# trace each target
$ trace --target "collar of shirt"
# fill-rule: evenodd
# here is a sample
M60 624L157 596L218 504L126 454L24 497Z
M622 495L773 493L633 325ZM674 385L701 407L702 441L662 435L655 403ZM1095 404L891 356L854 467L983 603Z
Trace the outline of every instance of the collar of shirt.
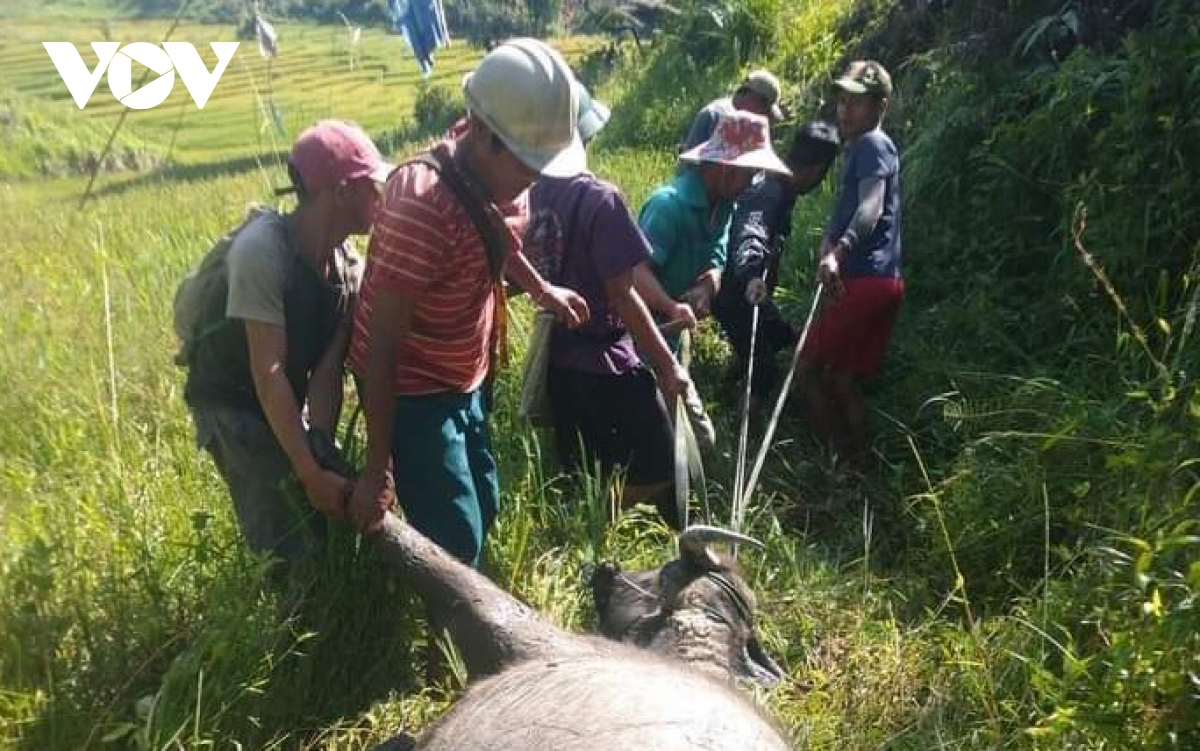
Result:
M679 173L675 180L677 193L688 205L699 211L707 212L710 208L706 190L698 168L689 165Z

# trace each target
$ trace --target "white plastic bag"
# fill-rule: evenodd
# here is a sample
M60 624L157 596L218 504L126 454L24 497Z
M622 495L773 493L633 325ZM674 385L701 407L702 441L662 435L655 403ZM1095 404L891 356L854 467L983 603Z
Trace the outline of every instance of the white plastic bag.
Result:
M536 315L533 325L523 366L521 394L518 415L537 426L546 427L552 425L552 414L548 390L548 373L552 330L555 320L554 313L541 309Z

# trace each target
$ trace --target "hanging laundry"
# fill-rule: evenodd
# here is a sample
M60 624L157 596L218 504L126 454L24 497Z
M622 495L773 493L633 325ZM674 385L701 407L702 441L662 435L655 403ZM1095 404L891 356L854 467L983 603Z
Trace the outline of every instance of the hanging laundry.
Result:
M273 26L257 12L255 14L255 26L260 55L265 58L274 58L278 56L277 36Z
M362 28L352 24L348 18L342 12L338 11L338 15L343 22L348 34L348 42L347 51L350 71L352 72L356 69L357 55L358 48L361 41L361 36Z
M441 0L389 0L389 14L393 31L403 34L414 54L423 75L428 76L432 71L434 50L449 44L450 40Z

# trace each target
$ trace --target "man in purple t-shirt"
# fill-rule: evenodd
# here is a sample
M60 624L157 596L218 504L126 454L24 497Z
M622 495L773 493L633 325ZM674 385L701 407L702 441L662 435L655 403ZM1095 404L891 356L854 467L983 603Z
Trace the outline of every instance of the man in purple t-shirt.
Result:
M530 218L524 252L548 280L578 292L586 301L591 314L589 322L573 330L556 324L551 337L548 385L557 449L562 465L573 470L588 468L597 460L605 472L621 466L627 471L622 503L654 502L669 525L679 526L670 490L673 476L672 429L666 404L691 388L690 380L669 349L635 287L635 268L650 257L650 249L616 186L585 172L572 178L542 178L529 190ZM581 92L579 133L586 143L604 126L608 110ZM688 306L670 301L669 317L695 323ZM642 362L639 352L645 354L653 373Z

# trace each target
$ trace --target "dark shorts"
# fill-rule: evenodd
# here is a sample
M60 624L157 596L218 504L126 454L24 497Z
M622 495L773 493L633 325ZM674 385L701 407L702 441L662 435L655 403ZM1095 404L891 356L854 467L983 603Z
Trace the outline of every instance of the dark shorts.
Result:
M491 447L484 390L480 388L468 394L450 393L397 397L393 425L392 445L393 467L397 497L409 524L460 560L470 565L478 565L485 538L496 517L499 497L496 465Z
M667 410L653 375L643 366L625 374L601 374L551 367L548 372L548 388L552 407L557 451L563 467L573 470L589 467L597 460L605 472L621 466L627 469L627 482L632 485L648 485L671 481L673 477L673 435Z
M862 277L845 280L845 294L837 302L827 299L812 325L802 355L802 361L807 365L828 367L834 370L866 378L875 376L881 367L904 297L904 280L887 277Z

